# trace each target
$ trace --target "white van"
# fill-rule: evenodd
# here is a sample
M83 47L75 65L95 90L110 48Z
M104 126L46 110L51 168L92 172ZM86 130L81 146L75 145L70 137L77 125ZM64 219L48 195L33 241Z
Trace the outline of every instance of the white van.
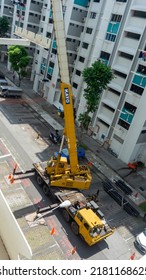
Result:
M21 97L22 93L22 89L17 87L7 86L0 86L0 97L12 97L10 96L17 97Z
M4 79L0 79L0 87L1 85L4 86L8 86L8 81Z

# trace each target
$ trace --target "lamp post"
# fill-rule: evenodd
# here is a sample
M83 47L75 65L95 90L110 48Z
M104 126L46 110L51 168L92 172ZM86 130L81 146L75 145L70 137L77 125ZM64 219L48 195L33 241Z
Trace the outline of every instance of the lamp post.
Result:
M63 202L59 204L55 207L46 212L42 215L34 220L33 222L35 222L39 220L40 219L41 219L48 214L59 208L65 208L70 206L71 204L72 203L68 200L67 200L63 201Z

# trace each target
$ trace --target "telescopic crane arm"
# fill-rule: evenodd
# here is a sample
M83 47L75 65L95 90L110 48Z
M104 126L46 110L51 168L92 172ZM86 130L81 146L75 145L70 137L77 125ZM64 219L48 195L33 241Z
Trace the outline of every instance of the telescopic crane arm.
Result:
M76 138L74 122L73 103L73 99L72 88L70 84L69 74L68 63L67 54L64 24L61 1L59 0L53 0L52 3L53 17L55 32L57 48L58 57L60 72L61 80L61 84L62 100L64 111L64 116L65 126L64 133L67 139L70 158L70 165L71 171L74 175L75 174L78 168L78 159L77 155Z
M72 88L70 84L68 64L67 54L64 25L62 9L61 0L53 0L52 2L53 18L55 30L58 58L61 80L61 88L62 100L64 111L64 119L65 123L64 134L66 136L68 147L69 152L70 164L69 165L66 158L61 157L61 152L63 144L63 139L62 141L57 159L53 158L47 162L47 165L45 174L49 179L49 185L52 187L58 187L80 189L88 189L90 186L92 177L91 176L89 168L87 165L79 165L78 161L76 140L75 127L74 122L73 99Z

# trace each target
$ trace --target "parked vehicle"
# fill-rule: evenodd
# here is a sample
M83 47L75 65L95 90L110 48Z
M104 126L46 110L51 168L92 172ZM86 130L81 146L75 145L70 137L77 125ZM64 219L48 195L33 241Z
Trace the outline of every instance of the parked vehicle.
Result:
M0 79L0 86L8 86L8 81L5 79Z
M62 138L61 135L60 136L57 129L54 134L52 131L49 136L50 139L54 144L61 143Z
M144 254L146 254L146 227L141 233L137 235L134 243L135 245L140 251L141 252Z
M55 144L57 144L57 139L54 133L51 132L49 135L49 139Z
M7 86L0 86L0 96L3 97L21 97L22 93L22 89L17 87Z

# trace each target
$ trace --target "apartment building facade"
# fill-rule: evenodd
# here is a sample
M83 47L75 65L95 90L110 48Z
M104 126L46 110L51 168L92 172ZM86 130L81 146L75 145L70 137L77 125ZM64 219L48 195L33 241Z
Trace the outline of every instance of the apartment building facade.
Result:
M112 68L115 77L108 86L107 90L103 92L98 110L93 114L91 126L93 132L92 137L101 142L108 141L111 148L119 158L126 162L134 160L140 160L146 162L146 116L145 112L146 58L146 5L145 0L65 0L62 3L68 56L69 70L77 112L77 116L85 111L86 103L83 94L86 86L83 81L82 74L83 69L91 65L95 61L100 59L104 63ZM31 78L34 82L34 90L42 95L49 103L54 104L57 108L62 107L61 100L59 68L57 56L57 51L53 25L53 20L51 2L46 0L42 1L24 0L25 5L18 14L14 13L16 17L9 15L12 21L12 25L17 24L24 28L52 39L50 50L32 44L31 48L33 59ZM16 9L10 0L2 0L1 5L1 15L8 15L6 7ZM23 16L20 22L18 15Z

